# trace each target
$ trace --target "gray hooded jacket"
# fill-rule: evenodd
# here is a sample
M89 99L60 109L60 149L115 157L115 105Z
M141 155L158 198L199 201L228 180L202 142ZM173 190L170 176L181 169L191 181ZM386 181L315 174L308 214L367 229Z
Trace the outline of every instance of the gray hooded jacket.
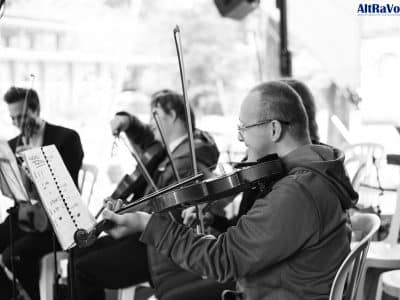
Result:
M328 299L332 281L342 261L350 251L349 231L345 210L356 203L358 196L352 188L343 166L344 156L340 151L325 145L307 145L294 150L282 159L288 174L273 185L271 192L256 199L250 210L240 218L236 226L231 227L218 237L198 235L188 228L162 215L153 215L141 238L143 242L149 244L181 266L204 276L214 278L220 281L237 280L239 288L244 292L246 299L283 299L287 300L302 299Z

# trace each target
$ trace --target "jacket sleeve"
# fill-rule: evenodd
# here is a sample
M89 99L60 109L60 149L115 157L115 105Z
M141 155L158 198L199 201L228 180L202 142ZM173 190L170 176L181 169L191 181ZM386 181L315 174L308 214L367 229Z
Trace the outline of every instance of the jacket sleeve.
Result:
M72 130L67 133L65 140L64 139L62 144L57 147L64 162L75 184L78 185L78 177L79 171L81 167L84 154L80 138L77 132Z
M125 132L130 141L144 150L151 146L152 144L156 142L154 135L149 125L146 124L139 120L137 117L125 112L118 112L117 115L121 115L128 116L130 120L129 126Z
M257 199L248 213L240 218L236 226L230 227L226 232L217 237L197 234L189 228L179 224L160 214L153 215L141 237L141 241L147 244L155 246L158 251L167 256L182 267L203 276L210 277L222 282L239 279L280 262L293 254L309 241L317 240L318 236L317 217L315 208L304 188L295 179L286 177L276 184L273 189L266 197Z

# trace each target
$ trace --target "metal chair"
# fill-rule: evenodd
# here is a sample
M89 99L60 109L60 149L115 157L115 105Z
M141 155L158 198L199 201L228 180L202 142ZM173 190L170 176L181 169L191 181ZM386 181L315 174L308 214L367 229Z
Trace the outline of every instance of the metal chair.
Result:
M388 236L382 241L375 241L370 244L370 248L366 260L365 265L360 282L360 286L358 295L357 299L361 300L365 299L365 293L364 288L366 275L368 268L388 269L396 269L400 268L400 244L398 243L398 239L400 227L400 186L397 191L396 204L395 210L392 218L389 230Z
M400 270L394 270L392 271L388 271L381 274L379 278L376 296L375 300L381 300L382 298L383 292L384 292L392 297L396 297L394 298L400 299Z
M40 291L40 295L41 299L53 299L53 290L54 266L54 258L52 252L43 257L40 264L41 268L39 282ZM90 200L93 193L94 186L97 180L98 173L98 169L96 166L84 163L83 163L79 173L78 184L78 188L82 195L82 198L85 198L87 206L89 206ZM59 265L61 261L68 261L68 253L64 251L57 251L57 262Z
M135 299L136 289L141 286L144 287L150 287L149 283L145 282L146 283L142 283L128 287L121 289L118 290L117 299L120 300L133 300Z
M54 275L55 268L54 267L54 257L53 253L49 253L42 258L40 264L41 268L40 272L39 281L40 299L45 300L54 299L53 291ZM57 268L59 271L61 266L62 261L66 262L68 259L68 253L63 251L57 251Z
M334 279L331 289L329 300L353 300L357 295L358 286L371 239L380 227L380 218L373 214L356 214L351 217L352 228L356 232L361 232L361 239L351 251L341 265Z
M384 148L382 145L374 143L360 143L356 144L350 145L343 149L345 156L345 166L348 171L353 170L351 178L352 185L357 191L360 182L363 181L364 177L369 175L372 167L375 160L380 160L384 158Z

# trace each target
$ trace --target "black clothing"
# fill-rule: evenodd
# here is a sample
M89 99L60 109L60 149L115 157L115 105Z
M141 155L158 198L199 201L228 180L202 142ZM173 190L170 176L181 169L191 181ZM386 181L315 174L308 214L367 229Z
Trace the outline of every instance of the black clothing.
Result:
M75 184L77 185L78 179L78 174L81 167L84 154L79 135L77 132L71 129L60 126L54 125L46 122L44 130L43 142L43 146L51 145L54 144L59 152ZM15 153L19 136L17 136L9 141L9 144L13 152Z
M53 233L52 229L46 231L42 233L30 233L22 231L18 226L17 222L13 219L14 254L16 258L14 259L15 275L33 300L39 300L39 288L38 284L39 276L39 262L42 257L53 250ZM76 131L63 127L46 123L44 129L43 146L54 144L58 150L75 184L78 182L78 174L82 164L83 155L83 151L79 135ZM9 244L10 242L9 229L10 217L7 217L5 221L0 226L0 250L4 264L11 270L11 261ZM3 269L0 269L0 292L1 298L7 299L8 295L11 297L11 285L5 274ZM18 136L9 141L9 145L15 154ZM57 249L61 249L57 241Z
M117 241L108 236L98 239L95 244L87 248L74 248L74 255L76 259L75 280L75 294L78 299L97 300L105 299L104 288L115 289L126 287L143 282L150 281L150 276L148 266L146 247L143 243L139 242L139 233Z
M184 285L202 281L200 277L184 270L173 263L166 257L157 253L152 247L147 247L139 241L139 234L115 242L110 238L100 238L88 251L76 250L75 271L77 284L76 292L78 300L90 299L97 300L104 299L103 288L121 288L143 282L150 281L153 285L158 299L176 299L176 291ZM199 163L199 169L207 173L209 168L214 169L219 156L219 152L212 138L206 134L198 131L195 135L196 158ZM142 149L145 150L155 142L153 134L149 127L140 122L137 118L130 116L131 121L126 133L131 142ZM190 158L188 140L186 139L171 152L180 177L184 178L192 175L191 156ZM172 167L169 161L166 157L151 175L158 188L163 188L176 182ZM220 300L220 291L228 287L232 287L232 284L223 285L211 280L202 282L208 286L197 285L203 289L193 291L200 296L203 291L213 295L216 299ZM166 204L156 199L141 206L141 210L152 212L160 210ZM179 220L181 211L174 211L174 216ZM182 299L192 299L192 295L181 295ZM148 186L144 194L152 192L151 187ZM203 299L213 299L211 296Z

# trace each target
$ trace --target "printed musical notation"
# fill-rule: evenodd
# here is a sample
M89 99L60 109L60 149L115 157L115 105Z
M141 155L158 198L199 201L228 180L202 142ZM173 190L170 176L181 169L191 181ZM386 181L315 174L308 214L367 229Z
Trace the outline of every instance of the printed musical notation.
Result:
M0 140L0 187L3 194L8 197L16 200L17 202L22 201L30 201L26 190L24 186L23 180L15 157L7 141Z
M79 228L89 230L93 228L95 224L95 220L82 200L80 194L71 177L58 151L54 145L23 151L23 156L39 194L44 207L53 226L54 230L63 249L66 250L74 246L74 233Z

